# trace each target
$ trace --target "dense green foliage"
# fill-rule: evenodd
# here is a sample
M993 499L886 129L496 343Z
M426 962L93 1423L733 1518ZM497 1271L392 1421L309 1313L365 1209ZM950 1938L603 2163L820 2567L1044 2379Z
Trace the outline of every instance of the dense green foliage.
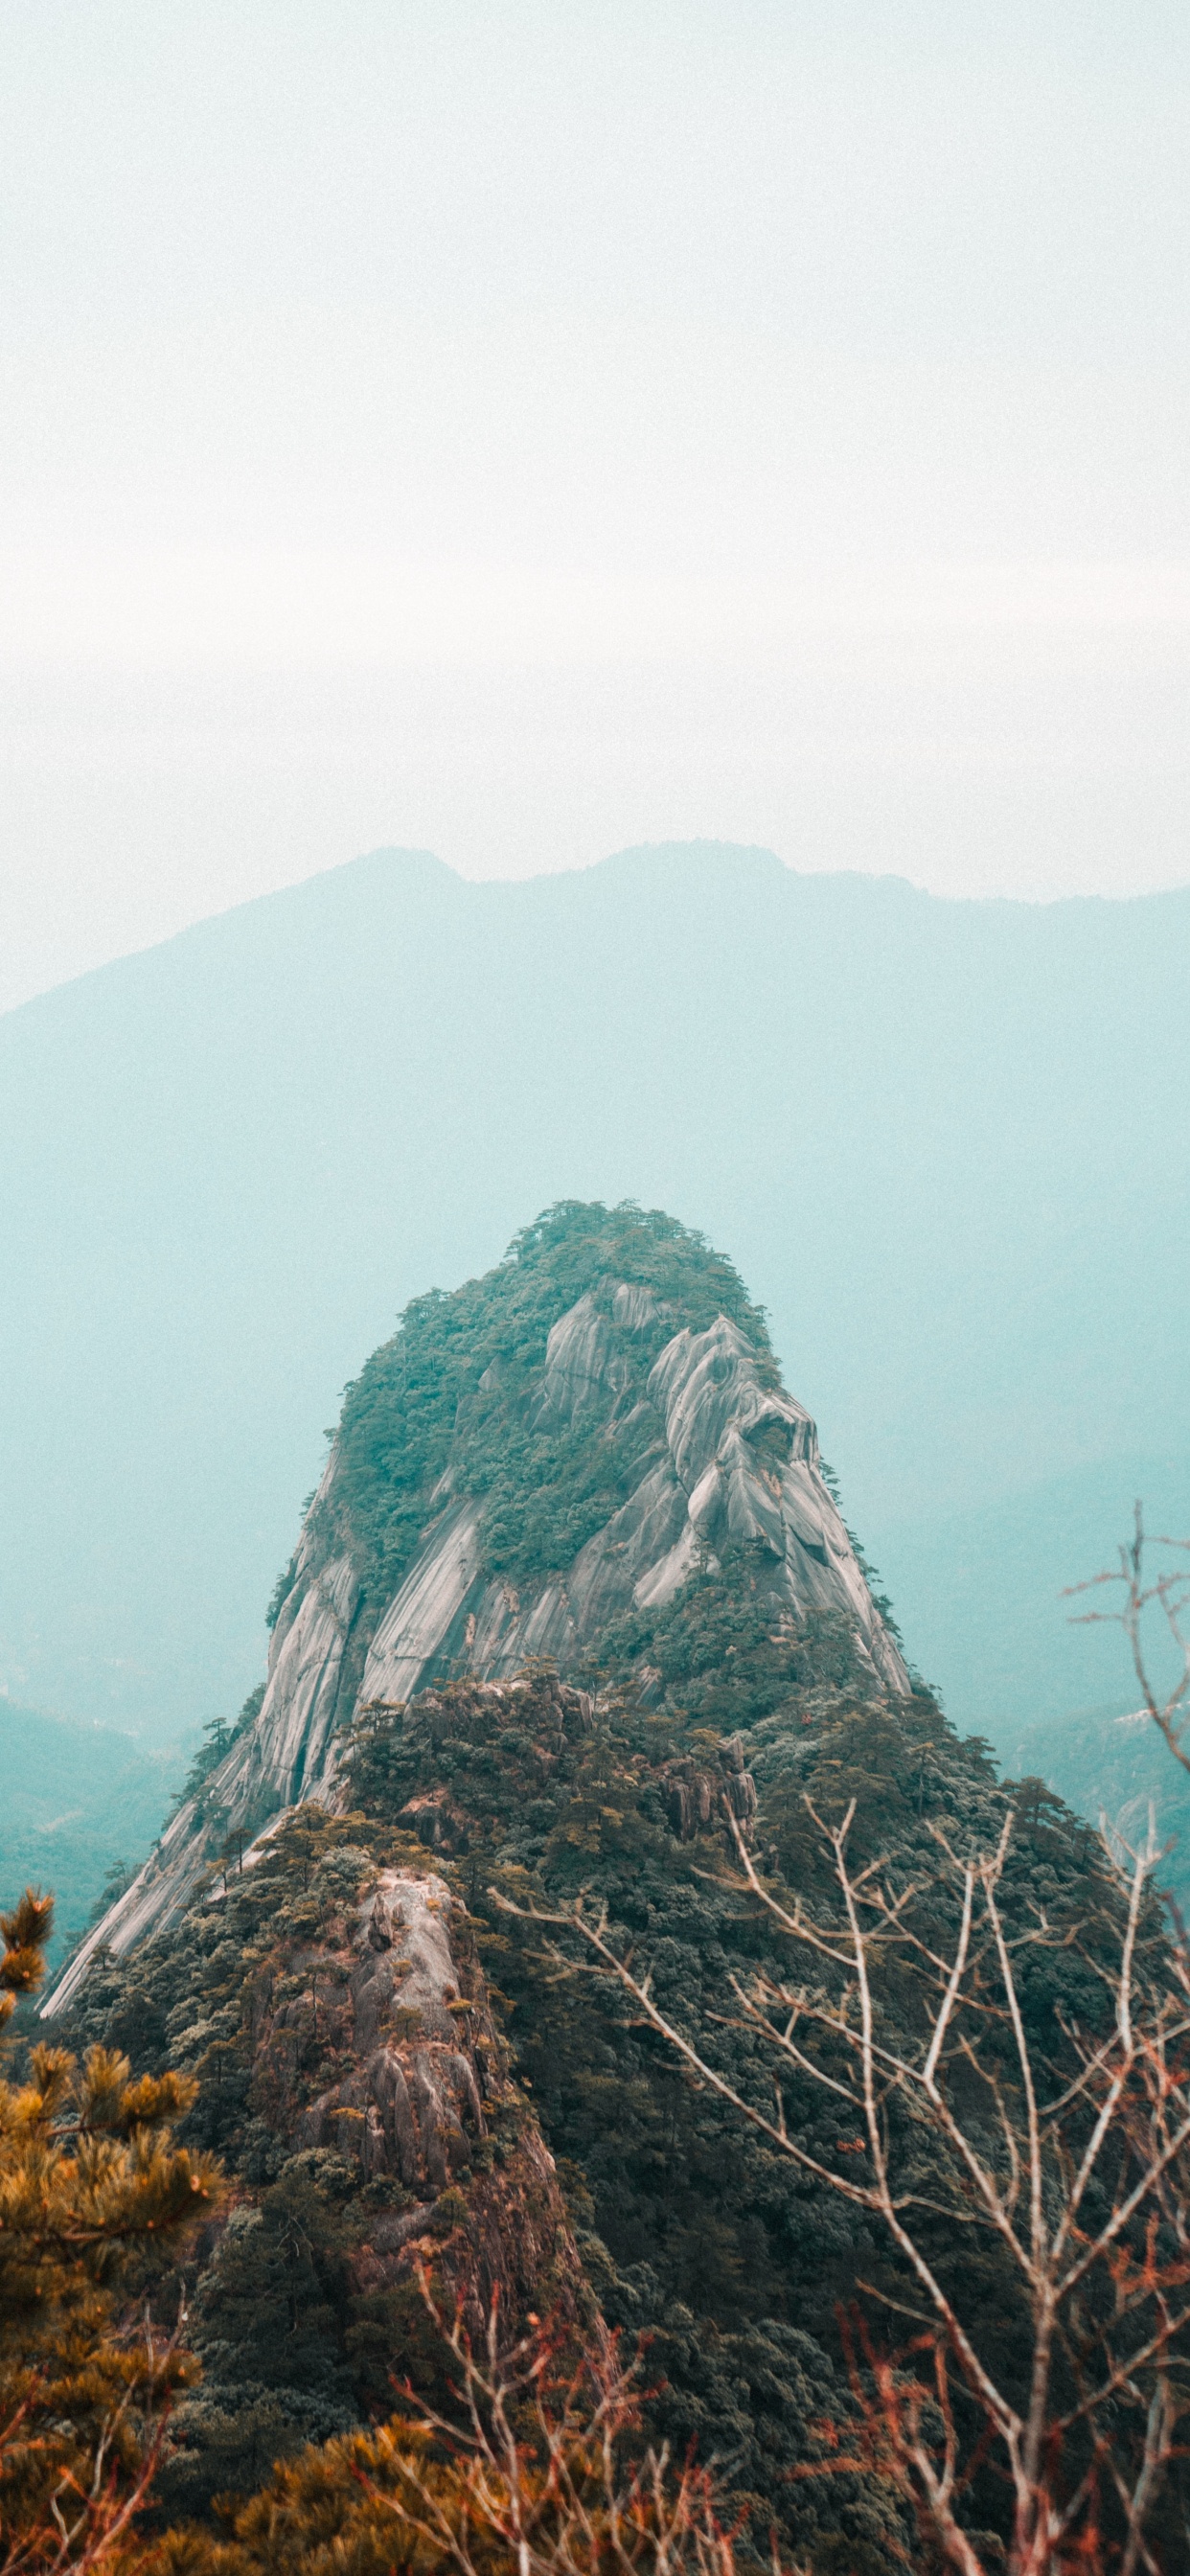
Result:
M384 2414L394 2373L433 2386L437 2367L413 2287L367 2288L368 2233L382 2220L477 2238L486 2177L510 2164L537 2121L557 2161L587 2279L610 2322L647 2339L651 2423L676 2449L716 2462L749 2546L763 2557L773 2524L820 2576L881 2576L901 2530L889 2490L820 2456L850 2404L840 2314L873 2292L902 2308L914 2286L873 2221L782 2155L710 2089L695 2084L612 1982L594 1980L572 1930L543 1935L534 1911L563 1918L577 1897L605 1906L613 1940L648 1961L659 2003L751 2104L772 2102L772 2070L754 2031L731 2018L731 1978L785 1967L772 1923L742 1881L724 1820L730 1780L755 1783L757 1862L770 1884L830 1912L836 1898L816 1819L854 1810L853 1852L921 1885L917 1917L937 1949L953 1931L954 1905L938 1842L994 1844L1007 1804L985 1743L959 1741L930 1692L885 1699L842 1614L795 1617L775 1600L764 1550L742 1547L706 1559L662 1609L622 1617L565 1686L545 1663L498 1687L465 1672L400 1707L363 1708L345 1750L352 1812L294 1811L247 1869L212 1870L202 1900L124 1964L102 1958L81 1992L80 2035L122 2048L149 2073L174 2062L200 2083L187 2135L223 2157L237 2193L232 2220L188 2281L203 2387L187 2401L161 2495L169 2513L208 2512L222 2489L250 2493L272 2458ZM584 1294L609 1306L617 1279L650 1289L657 1309L633 1338L623 1416L666 1339L729 1312L772 1368L764 1326L730 1267L668 1217L563 1204L516 1241L501 1268L452 1296L419 1299L346 1396L336 1475L310 1529L316 1554L347 1545L364 1583L344 1688L432 1513L454 1491L483 1495L484 1562L511 1586L545 1580L616 1508L640 1469L630 1438L608 1441L598 1400L563 1432L536 1404L549 1329ZM347 2153L303 2144L303 2115L344 2073L333 2003L349 1913L381 1865L424 1867L429 1853L461 1902L456 1918L477 1987L481 1960L503 2027L485 2038L518 2074L461 2178L423 2208L387 2173L370 2181ZM1119 1908L1091 1834L1036 1780L1022 1790L1002 1895L1012 1939L1045 1913L1053 1939L1020 1955L1021 2008L1036 2057L1065 2082L1072 2024L1093 2035L1108 2007L1098 1970ZM996 2244L963 2233L932 2131L897 2140L929 2187L922 2242L1013 2388L1028 2378L1029 2334L1017 2280ZM794 2074L784 2092L790 2126L827 2164L861 2151L853 2108ZM922 2029L924 1985L909 1956L885 1980L880 2007L900 2039ZM1003 2498L981 2471L965 2505L973 2527L995 2533Z
M604 1674L599 1716L576 1740L549 1724L548 1678L504 1700L456 1684L392 1723L361 1729L354 1780L364 1806L396 1815L414 1792L443 1780L472 1837L453 1863L472 1905L489 1916L486 1954L510 2000L518 2064L567 2179L585 2259L609 2317L647 2335L666 2384L655 2411L667 2435L727 2461L741 2510L751 2497L758 2540L772 2515L820 2564L879 2569L889 2546L873 2501L839 2480L790 2488L789 2471L812 2452L811 2426L844 2407L837 2314L864 2280L903 2300L910 2289L868 2221L810 2182L688 2079L612 1988L558 1976L533 1929L494 1910L483 1886L557 1910L581 1890L607 1904L614 1928L649 1960L661 2008L706 2046L746 2096L771 2100L770 2079L751 2034L723 2027L729 1975L775 1961L771 1929L740 1889L721 1825L713 1823L689 1846L675 1840L664 1799L667 1764L715 1761L723 1735L738 1729L760 1793L760 1856L776 1882L830 1906L831 1883L805 1797L834 1817L855 1798L857 1860L891 1849L904 1869L936 1877L936 1832L995 1840L1006 1803L984 1746L960 1743L928 1696L898 1705L871 1701L842 1629L774 1631L745 1558L694 1581L654 1622L633 1625ZM1055 1926L1093 1925L1112 1909L1093 1838L1036 1782L1024 1791L1005 1900L1017 1929L1044 1903ZM1052 2063L1059 2047L1058 2011L1094 2029L1105 2005L1093 1964L1062 1948L1032 1958L1022 1980L1031 2039ZM961 2259L965 2313L991 2321L1008 2369L1025 2370L1028 2338L1001 2261L953 2244L941 2220L931 2250L944 2274ZM815 2151L846 2150L849 2114L824 2113L821 2094L789 2088L786 2112ZM910 2029L920 2006L907 1976L898 2005ZM938 1895L934 1930L945 1930L949 1901ZM644 1655L649 1706L634 1687ZM977 2504L993 2519L997 2498L981 2491Z
M409 1800L440 1793L417 1820L479 1925L480 1957L501 1995L521 2083L558 2158L588 2274L611 2320L649 2338L653 2422L677 2446L715 2457L760 2546L773 2516L818 2566L875 2575L888 2561L887 2503L846 2477L790 2485L789 2471L815 2453L814 2426L847 2406L836 2315L862 2278L903 2296L894 2264L866 2221L808 2183L684 2076L606 1987L556 1975L533 1928L503 1915L487 1890L558 1908L582 1888L603 1899L624 1936L648 1951L661 2001L684 2027L700 2027L746 2093L768 2085L751 2039L715 2026L729 1973L772 1958L772 1936L739 1886L721 1824L677 1840L665 1791L672 1764L716 1766L723 1737L739 1732L760 1793L760 1855L770 1874L823 1900L830 1893L804 1794L833 1814L855 1796L859 1855L891 1846L907 1868L933 1859L932 1830L993 1833L1004 1805L984 1748L961 1744L928 1698L893 1707L870 1699L842 1627L775 1630L743 1555L610 1645L589 1719L562 1708L548 1669L503 1692L453 1683L406 1713L361 1719L351 1754L356 1812L345 1821L299 1814L262 1870L231 1879L226 1902L193 1914L127 1968L107 1967L85 1992L86 2018L154 2061L166 2046L204 2078L195 2134L217 2145L250 2196L197 2291L194 2333L207 2378L186 2411L187 2448L165 2485L171 2511L196 2507L223 2485L251 2489L262 2450L331 2434L382 2404L388 2366L419 2361L419 2321L406 2306L375 2317L346 2284L345 2252L369 2224L368 2192L403 2206L397 2185L366 2187L332 2155L292 2152L293 2105L328 2079L313 2016L285 2117L263 2100L250 2049L251 1995L380 1853L408 1851ZM1024 1798L1008 1900L1017 1920L1042 1901L1058 1924L1094 1916L1105 1904L1092 1839L1036 1783ZM1102 2002L1092 1973L1064 1952L1040 1954L1025 1984L1031 2032L1052 2048L1057 2005L1092 2027ZM965 2298L999 2317L1011 2348L1012 2293L995 2258L965 2255ZM787 2108L824 2150L841 2142L840 2125L813 2095Z
M211 1873L209 1897L127 1963L101 1957L84 1990L76 2027L81 2038L102 2034L147 2072L169 2063L194 2080L197 2094L183 2133L196 2147L216 2151L235 2188L236 2205L226 2230L172 2287L187 2290L203 2385L178 2411L176 2446L158 2485L163 2507L170 2514L202 2513L223 2490L250 2493L276 2458L335 2434L388 2404L395 2367L443 2395L423 2308L413 2288L373 2296L354 2285L349 2259L381 2216L407 2213L416 2197L389 2176L361 2186L357 2165L330 2150L294 2147L302 2109L344 2070L327 2001L337 1972L326 1956L359 1892L380 1863L424 1860L408 1833L356 1813L342 1820L309 1807L295 1812L253 1869ZM289 2007L283 2056L261 2054L262 2026L278 2003ZM491 2156L500 2161L516 2144L518 2113L495 2121ZM448 2234L456 2215L449 2191L427 2225Z
M365 1575L365 1620L392 1597L426 1524L432 1492L449 1465L453 1488L487 1496L481 1540L486 1565L515 1583L541 1578L565 1564L626 1497L638 1464L630 1443L602 1444L589 1420L579 1430L533 1427L525 1418L525 1396L542 1369L550 1327L584 1294L623 1280L650 1289L666 1311L638 1337L634 1361L641 1381L679 1321L701 1331L725 1312L750 1336L764 1367L773 1368L764 1316L750 1302L732 1264L663 1212L564 1202L516 1236L502 1265L449 1296L435 1292L411 1303L394 1338L377 1351L346 1394L339 1432L340 1463L332 1500L325 1508L325 1547L346 1538ZM284 1579L274 1600L277 1611L286 1595Z

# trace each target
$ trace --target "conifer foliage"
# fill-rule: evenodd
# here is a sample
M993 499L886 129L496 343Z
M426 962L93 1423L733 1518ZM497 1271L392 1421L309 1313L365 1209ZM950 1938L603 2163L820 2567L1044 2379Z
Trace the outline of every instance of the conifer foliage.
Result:
M414 2399L386 2423L303 2451L233 2516L231 2538L220 2542L196 2529L168 2534L153 2576L434 2576L434 2570L457 2576L736 2576L734 2541L720 2519L710 2478L690 2462L682 2469L642 2440L638 2374L605 2333L577 2351L571 2331L532 2317L526 2333L510 2342L502 2333L498 2299L493 2301L479 2345L439 2307L424 2271L420 2283L432 2326L455 2366L454 2404L447 2416Z
M155 2320L147 2296L138 2314L132 2294L151 2289L155 2248L172 2244L216 2203L219 2170L209 2158L175 2145L172 2126L190 2105L195 2087L172 2071L133 2080L127 2058L96 2044L80 2064L65 2050L35 2044L28 2052L24 2081L0 2081L0 2566L8 2576L117 2564L152 2476L171 2392L190 2372L179 2333ZM28 1890L12 1914L1 1918L0 2021L41 1984L53 1902Z

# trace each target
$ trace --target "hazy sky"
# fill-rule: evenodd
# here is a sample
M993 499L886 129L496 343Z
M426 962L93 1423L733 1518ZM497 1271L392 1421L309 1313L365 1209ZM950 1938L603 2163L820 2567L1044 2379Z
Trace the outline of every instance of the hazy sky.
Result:
M0 687L0 1003L380 842L428 846L469 875L579 866L627 842L705 835L768 843L795 867L895 870L944 892L1128 891L1188 879L1190 11L1162 0L871 0L334 1L6 0L0 19Z

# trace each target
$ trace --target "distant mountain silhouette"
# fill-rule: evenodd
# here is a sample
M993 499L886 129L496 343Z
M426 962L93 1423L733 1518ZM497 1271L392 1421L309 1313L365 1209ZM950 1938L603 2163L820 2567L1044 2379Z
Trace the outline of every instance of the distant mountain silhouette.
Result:
M767 1309L783 1370L813 1411L865 1548L884 1574L907 1644L961 1721L1010 1734L1028 1716L1128 1695L1128 1677L1105 1632L1068 1630L1059 1586L1098 1565L1126 1524L1138 1475L1157 1512L1190 1529L1186 1098L1190 1098L1190 892L1043 906L938 901L897 880L795 875L765 852L698 844L627 852L586 872L504 884L468 884L425 853L379 852L62 987L0 1020L0 1675L14 1695L167 1735L240 1701L264 1668L260 1605L289 1552L342 1390L410 1295L488 1268L526 1217L563 1196L661 1204L730 1249Z

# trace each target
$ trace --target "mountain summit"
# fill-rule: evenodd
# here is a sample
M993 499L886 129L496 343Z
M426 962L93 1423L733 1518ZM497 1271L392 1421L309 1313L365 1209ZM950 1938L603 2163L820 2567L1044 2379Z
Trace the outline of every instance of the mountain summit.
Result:
M593 1679L607 1650L630 1655L647 1701L650 1625L700 1577L740 1590L785 1634L839 1630L875 1696L907 1694L909 1679L823 1473L813 1419L781 1384L764 1320L729 1263L664 1213L564 1202L517 1237L500 1266L454 1293L419 1298L347 1393L341 1423L293 1559L277 1590L267 1685L228 1752L180 1809L138 1877L83 1946L45 2009L53 2014L74 1998L100 1945L120 1954L177 1918L229 1840L258 1837L297 1803L342 1804L341 1744L358 1712L405 1703L437 1681L507 1679L544 1658L571 1680Z
M513 2350L545 2320L552 2347L609 2329L647 2344L647 2438L717 2474L743 2569L765 2566L774 2530L792 2563L871 2576L912 2554L903 2500L835 2431L851 2400L846 2321L873 2284L900 2328L917 2276L889 2259L860 2157L873 2152L842 2056L816 2074L803 2034L843 2025L789 1985L788 1936L799 1920L844 1997L855 1989L835 1940L843 1847L880 1927L879 2067L920 2064L922 2009L936 2009L939 1942L968 1940L970 1879L960 1855L1000 1854L1008 1938L1024 1948L1028 2024L1046 2053L1088 2006L1085 1961L1068 1945L1105 1904L1097 1843L1035 1779L1014 1796L906 1668L835 1501L810 1416L782 1384L764 1320L729 1263L665 1214L573 1202L552 1206L483 1277L415 1301L348 1391L324 1475L274 1599L270 1670L230 1742L214 1740L157 1851L66 1973L47 2007L67 2044L121 2052L139 2082L172 2073L196 2087L183 2143L219 2156L232 2189L226 2226L205 2230L185 2284L202 2380L177 2406L159 2492L167 2522L218 2517L233 2492L275 2559L276 2477L317 2498L317 2546L285 2563L298 2576L344 2539L375 2428L407 2385L454 2403L423 2292L481 2348L495 2306ZM937 2262L1000 2351L1029 2355L1009 2252L967 2230L968 2170L940 2133L880 2098ZM601 1961L645 1961L655 2028L615 1975L591 1974L586 1933L598 1922ZM772 2064L749 2001L774 1998L787 2040L773 2122ZM963 2026L951 2056L982 2127L986 2098ZM991 2473L969 2502L972 2524L990 2528L1004 2491ZM697 2033L702 2077L673 2052ZM326 2506L340 2464L348 2508Z

